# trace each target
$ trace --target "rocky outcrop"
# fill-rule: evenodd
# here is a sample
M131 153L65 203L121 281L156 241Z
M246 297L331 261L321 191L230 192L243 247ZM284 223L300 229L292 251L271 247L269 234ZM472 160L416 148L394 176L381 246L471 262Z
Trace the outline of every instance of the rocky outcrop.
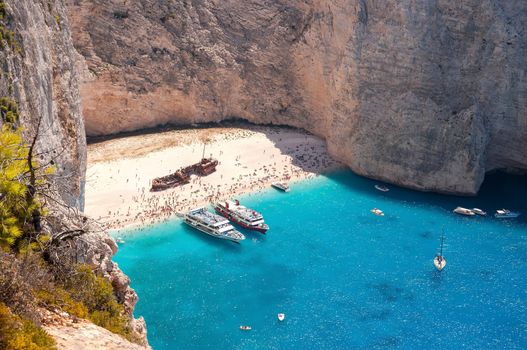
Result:
M0 96L8 96L18 103L20 122L25 127L25 136L29 143L37 133L37 126L41 120L38 130L37 151L39 161L44 164L53 161L56 166L55 181L63 198L68 204L81 209L83 205L84 180L86 164L86 146L84 124L81 112L79 90L75 64L78 59L72 43L66 11L62 0L5 0L0 2L5 6L5 24L4 29L14 34L15 41L11 44L5 44L0 52L0 62L2 66L2 73L0 77Z
M486 172L495 169L527 170L527 109L526 94L527 40L523 34L527 20L527 5L524 1L470 0L415 1L325 0L216 1L92 0L67 0L75 47L83 55L81 93L88 135L101 135L144 128L166 123L183 124L222 120L235 117L258 123L285 124L304 128L326 138L331 153L360 174L423 190L468 194L476 193Z
M130 286L130 279L121 271L116 263L112 261L112 257L117 251L117 245L100 224L82 215L78 211L71 208L55 208L46 218L46 222L52 232L56 232L47 250L47 258L56 266L72 266L76 264L86 264L92 267L96 272L105 277L111 282L118 302L123 305L135 338L139 339L144 346L148 346L145 320L141 317L135 320L133 313L138 297L136 293Z

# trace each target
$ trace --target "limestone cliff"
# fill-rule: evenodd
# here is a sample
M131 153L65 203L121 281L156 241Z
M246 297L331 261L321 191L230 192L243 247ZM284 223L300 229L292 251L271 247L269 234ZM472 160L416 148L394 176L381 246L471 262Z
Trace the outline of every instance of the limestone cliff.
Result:
M4 100L16 102L18 106L18 124L24 128L24 137L29 144L38 134L35 153L41 165L53 162L57 171L51 176L52 185L48 193L59 193L51 199L45 198L47 214L44 220L44 231L52 235L49 251L51 260L59 263L67 259L75 263L87 263L111 281L118 301L123 304L131 325L137 336L146 343L146 331L143 319L133 320L133 310L138 295L129 287L130 281L111 260L117 249L116 245L106 232L78 213L77 208L82 210L86 162L86 140L79 91L78 71L75 66L80 59L73 45L64 0L2 0L0 4L0 97ZM93 337L100 328L83 323ZM73 330L61 336L61 341L72 335L77 339L81 336ZM112 333L102 332L101 339L108 340L107 344L113 344L110 340ZM124 344L128 342L115 335L115 344ZM73 232L77 234L68 236L64 232ZM138 347L129 343L130 349ZM100 349L107 349L102 343Z
M497 169L527 169L527 88L526 75L527 40L524 34L527 21L527 2L519 0L385 0L270 0L266 1L212 0L159 1L145 0L67 0L75 45L84 58L81 91L87 134L92 135L110 134L168 123L182 124L221 120L236 117L259 123L285 124L304 128L326 138L332 155L346 163L357 173L418 189L454 193L472 194L477 191L486 171Z
M24 126L26 138L30 141L37 132L38 119L42 118L37 143L37 152L42 163L48 163L52 158L56 165L55 184L59 186L61 195L68 204L79 208L83 206L84 179L86 164L86 146L84 126L81 110L77 75L74 69L77 54L72 44L65 8L62 1L9 0L1 2L5 5L5 30L14 33L14 43L10 45L5 44L0 53L0 61L2 65L2 73L0 79L0 96L8 96L18 103L20 118L20 123Z

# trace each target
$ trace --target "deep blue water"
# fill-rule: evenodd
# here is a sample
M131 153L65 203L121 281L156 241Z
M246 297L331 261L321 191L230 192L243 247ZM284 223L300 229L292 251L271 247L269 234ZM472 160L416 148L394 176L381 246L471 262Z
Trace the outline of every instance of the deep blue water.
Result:
M262 212L271 228L266 236L244 231L248 239L239 245L215 239L188 228L178 219L151 227L142 232L121 231L115 234L126 238L115 259L129 276L140 297L135 313L146 318L150 343L155 350L170 349L469 349L481 348L502 349L527 349L527 178L500 175L489 176L478 197L468 198L421 193L394 187L386 194L373 189L374 182L343 171L313 180L293 184L291 193L285 194L272 190L241 197L243 203ZM515 220L500 220L493 217L461 217L450 212L458 205L481 208L490 212L501 207L523 211L525 215ZM442 229L445 233L447 266L443 272L437 272L432 263ZM379 217L369 213L374 206L382 209L387 216ZM279 323L276 316L278 312L286 313L286 321ZM239 325L252 325L253 331L239 331Z

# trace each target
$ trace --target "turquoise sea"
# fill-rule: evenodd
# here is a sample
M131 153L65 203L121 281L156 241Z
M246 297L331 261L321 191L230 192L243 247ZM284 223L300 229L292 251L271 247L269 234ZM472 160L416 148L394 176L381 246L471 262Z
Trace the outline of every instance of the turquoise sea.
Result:
M149 340L154 350L181 349L527 349L527 178L502 175L489 175L479 196L466 198L423 193L392 187L391 192L383 193L372 188L377 183L346 171L339 171L316 179L292 184L292 191L286 195L272 189L239 198L243 203L262 212L271 228L266 235L243 231L248 239L239 245L215 239L187 227L178 219L151 227L141 232L123 231L114 233L126 239L115 258L130 279L140 298L135 314L145 316ZM501 207L522 211L524 215L516 219L506 220L489 217L462 217L451 212L458 205L471 208L478 207L492 213ZM432 262L443 229L445 233L447 266L443 272L436 272ZM381 218L369 212L375 206L387 214ZM238 330L240 325L250 325L254 330L246 332ZM287 314L284 323L277 320L278 311Z

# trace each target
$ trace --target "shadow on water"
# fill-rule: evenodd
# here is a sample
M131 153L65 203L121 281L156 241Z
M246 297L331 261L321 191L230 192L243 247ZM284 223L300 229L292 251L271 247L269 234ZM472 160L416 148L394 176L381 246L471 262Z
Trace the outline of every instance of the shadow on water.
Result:
M432 205L450 212L456 207L459 206L470 208L477 207L487 212L489 217L493 218L494 213L497 209L506 208L515 211L519 211L523 214L513 222L527 224L527 182L527 175L513 175L500 172L491 173L487 175L477 196L469 197L423 192L402 188L397 186L388 184L390 192L382 192L375 190L374 186L382 182L365 178L355 174L350 171L336 171L325 175L326 177L347 187L356 192L360 192L373 197L377 196L389 200L393 201L399 204L411 202L418 204ZM423 232L423 238L428 238L428 232ZM511 221L504 219L499 220L504 223Z
M442 283L444 279L446 279L448 272L447 270L439 271L436 269L432 267L430 271L430 276L431 286L433 289L437 289L441 288Z
M246 240L248 240L259 243L264 243L266 240L266 234L259 233L259 232L248 230L238 227L235 228L242 233L246 238Z
M436 240L437 236L437 233L430 230L426 230L424 231L423 231L418 235L422 238L428 240Z
M393 284L389 281L385 281L378 283L371 283L367 286L372 290L376 291L383 300L387 303L394 303L402 299L407 301L411 301L415 299L415 297L409 289Z
M386 336L382 336L378 337L375 341L372 342L367 346L362 349L391 349L396 348L400 345L401 341L401 337L392 335L388 335Z

